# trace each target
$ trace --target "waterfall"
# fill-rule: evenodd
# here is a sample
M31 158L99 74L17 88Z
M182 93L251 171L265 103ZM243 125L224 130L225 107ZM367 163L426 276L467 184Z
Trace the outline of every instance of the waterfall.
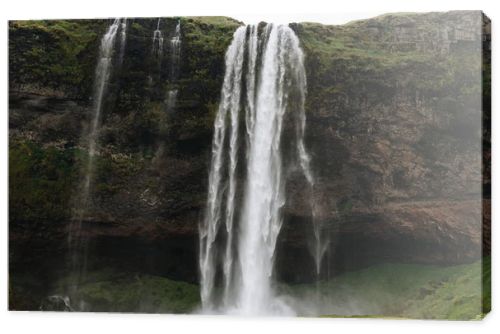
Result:
M119 63L120 67L122 65L125 51L126 41L126 34L127 24L127 20L125 17L121 23L120 42L119 59Z
M171 87L168 90L164 102L166 107L166 111L170 112L174 110L177 102L178 89L173 87L173 84L177 81L180 64L181 33L180 20L178 20L169 42L169 49L170 53L168 73L168 80ZM163 34L160 28L161 18L158 18L157 25L153 33L152 49L152 53L158 60L158 77L161 77L162 62L164 50L164 39Z
M172 81L176 80L178 76L179 65L180 61L181 39L181 30L180 19L175 26L174 33L170 41L171 54L171 58L170 79Z
M121 27L120 53L118 61L121 62L124 54L126 21L116 18L113 22L104 35L101 40L99 51L99 56L95 72L92 113L87 137L88 153L88 159L83 170L83 180L80 193L78 195L77 205L74 216L71 223L68 238L71 258L70 261L71 270L75 276L75 280L71 284L70 290L68 293L72 299L86 273L87 268L87 245L82 234L82 222L87 214L91 204L91 191L94 174L94 161L98 151L98 138L104 101L110 79L117 34ZM78 305L73 307L79 310L84 310L84 305L83 301L79 301Z
M312 234L313 238L311 243L309 243L309 250L314 260L315 271L316 281L316 287L317 299L321 298L319 288L319 284L322 277L322 265L323 259L328 249L330 242L329 235L323 232L324 226L324 222L320 220L317 213L318 209L316 204L314 201L314 184L311 187L311 198L312 226Z
M167 92L167 97L165 102L166 106L166 110L170 112L174 110L176 105L177 99L178 90L176 89L172 89Z
M171 54L170 61L170 83L174 82L178 79L178 75L180 64L181 35L181 30L180 21L179 19L175 27L174 33L170 41L170 49ZM166 102L167 110L168 112L174 111L177 100L178 89L170 89L167 94L167 98Z
M200 224L200 253L201 297L204 310L210 312L232 312L240 314L290 314L294 311L281 300L273 288L272 276L276 245L282 223L281 210L285 203L285 181L282 162L281 142L286 114L294 114L290 117L295 123L296 133L295 138L296 158L311 188L314 183L310 167L310 159L304 146L306 77L303 61L304 56L295 33L288 26L268 24L259 35L258 26L252 25L238 28L226 53L226 68L219 107L214 124L214 132L206 211L204 219ZM238 148L242 146L240 138L240 119L245 121L246 144L244 161L239 162ZM246 176L243 183L237 173L239 163L246 165ZM224 248L220 253L217 248Z
M87 164L87 169L85 177L84 196L88 198L93 175L94 159L97 152L97 142L100 126L103 103L111 72L116 37L118 30L121 25L121 20L117 18L109 28L101 40L99 52L99 59L96 67L93 98L94 102L93 113L90 125L90 130L88 136L88 148L89 158Z
M300 90L299 93L302 94L299 104L298 121L296 122L297 152L299 159L299 164L308 183L310 192L309 198L312 216L312 221L313 243L311 251L314 261L317 282L319 282L321 271L321 266L322 260L328 248L329 242L328 238L323 233L323 222L318 217L318 211L319 209L315 200L315 180L310 165L310 158L305 148L304 138L306 122L305 115L305 90ZM304 67L297 66L299 67L293 67L297 72L296 77L302 82L300 85L306 87L306 76Z
M158 18L156 30L153 33L153 42L152 51L155 56L159 59L161 60L163 56L163 51L164 47L163 46L164 40L160 27L161 18Z
M213 293L216 270L215 253L214 244L219 228L223 187L222 180L222 174L224 146L226 131L226 120L229 109L236 109L236 112L230 112L231 116L236 115L240 104L239 98L241 87L241 76L243 64L243 55L245 36L245 28L241 27L234 34L233 40L226 53L226 68L219 107L214 124L214 133L212 145L212 154L207 203L205 218L203 222L200 226L200 261L201 283L201 297L204 308L211 308L215 306ZM229 223L226 223L227 229L232 232ZM231 270L233 265L225 265L230 267ZM238 100L234 99L238 94Z

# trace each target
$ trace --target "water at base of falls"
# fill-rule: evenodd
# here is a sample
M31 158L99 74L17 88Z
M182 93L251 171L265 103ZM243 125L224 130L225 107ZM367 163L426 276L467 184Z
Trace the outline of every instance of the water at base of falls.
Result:
M285 114L293 112L296 124L295 147L295 159L312 187L313 180L309 165L309 157L305 149L303 140L305 125L304 105L306 89L306 79L303 61L303 53L299 46L299 41L292 29L287 26L269 24L262 30L253 25L238 28L226 53L226 69L219 108L215 121L210 174L205 218L200 224L200 251L201 295L203 311L207 312L252 315L291 315L295 313L283 297L278 296L274 288L273 275L275 250L282 223L281 210L285 203L285 184L281 143ZM246 178L239 185L238 164L246 165ZM245 147L245 161L238 161L240 147ZM245 126L240 126L240 120L244 120Z

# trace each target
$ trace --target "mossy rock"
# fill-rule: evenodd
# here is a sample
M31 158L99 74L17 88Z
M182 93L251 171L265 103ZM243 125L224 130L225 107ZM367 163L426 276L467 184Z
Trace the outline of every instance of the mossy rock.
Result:
M55 147L49 147L45 148L33 142L25 141L15 142L11 141L9 148L9 189L10 217L11 221L42 220L61 220L66 219L71 215L69 202L78 177L79 168L75 165L77 150L60 149Z

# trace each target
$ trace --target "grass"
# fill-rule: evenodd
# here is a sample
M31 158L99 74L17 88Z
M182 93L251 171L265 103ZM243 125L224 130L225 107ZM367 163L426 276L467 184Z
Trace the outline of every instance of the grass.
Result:
M192 21L199 24L204 24L216 26L229 27L233 27L234 29L242 24L242 23L236 20L229 17L221 16L189 16L184 18L188 20L188 21Z
M339 317L378 317L463 320L475 320L483 318L482 298L481 261L471 264L443 267L424 265L400 264L385 264L343 274L328 282L322 282L316 287L308 285L301 285L288 288L286 292L302 300L310 299L316 303L320 312L329 312L324 316ZM489 298L490 290L485 288L484 298ZM316 296L315 291L321 291Z
M387 43L376 42L348 26L331 26L312 23L301 23L301 28L299 31L301 42L306 50L318 54L326 60L333 58L350 60L362 58L377 62L377 66L393 66L413 61L422 62L428 62L434 59L435 56L420 52L407 50L405 51L389 51Z
M65 53L70 56L75 56L85 48L87 44L94 40L97 36L95 29L97 21L85 20L31 20L27 21L11 21L11 28L24 29L31 29L46 32L58 37L60 41Z
M87 310L98 312L130 312L153 313L192 313L199 304L199 290L197 285L171 280L164 277L135 273L119 273L109 270L90 272L79 286L78 290L73 296L72 300L81 300L85 302ZM72 277L68 277L58 282L58 286L53 293L64 295L66 287L72 283Z

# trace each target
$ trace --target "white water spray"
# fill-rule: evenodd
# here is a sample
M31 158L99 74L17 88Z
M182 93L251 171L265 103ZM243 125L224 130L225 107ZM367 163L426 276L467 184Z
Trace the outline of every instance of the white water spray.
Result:
M179 65L180 61L181 41L181 24L179 19L175 27L174 33L170 41L171 57L170 80L173 81L177 79L178 75Z
M180 63L181 37L181 32L180 19L175 26L174 33L170 41L170 49L171 54L170 61L170 82L174 82L178 79ZM172 112L175 108L177 100L178 89L170 89L167 93L167 97L166 104L168 112Z
M155 31L153 33L153 42L152 51L155 56L159 59L161 60L163 56L163 52L164 46L163 48L164 39L162 33L160 29L160 25L161 19L159 18L157 22L157 26Z
M171 112L176 109L175 108L177 101L178 90L176 89L172 89L167 92L167 96L165 102L167 112Z
M122 65L125 52L126 40L126 39L127 19L125 17L121 23L120 42L119 59L119 63L120 67Z
M285 181L282 170L281 141L285 113L299 113L298 117L292 117L297 123L296 156L308 181L312 186L313 180L309 165L309 157L305 149L303 139L305 127L304 105L306 90L306 79L303 61L304 56L295 33L287 26L268 24L260 35L257 26L239 27L226 54L226 69L219 108L215 121L206 215L200 226L200 261L202 305L205 311L245 314L293 314L293 310L281 300L274 290L272 281L275 250L282 223L281 209L285 203ZM237 183L238 149L240 145L239 128L240 119L245 119L246 137L246 179L242 187ZM222 294L217 292L218 270L222 271ZM241 194L241 212L237 198L237 193ZM288 103L292 93L297 103ZM225 227L225 233L219 231L223 223ZM224 252L218 252L217 247L223 247ZM259 42L262 48L259 60ZM241 94L245 86L246 95Z

